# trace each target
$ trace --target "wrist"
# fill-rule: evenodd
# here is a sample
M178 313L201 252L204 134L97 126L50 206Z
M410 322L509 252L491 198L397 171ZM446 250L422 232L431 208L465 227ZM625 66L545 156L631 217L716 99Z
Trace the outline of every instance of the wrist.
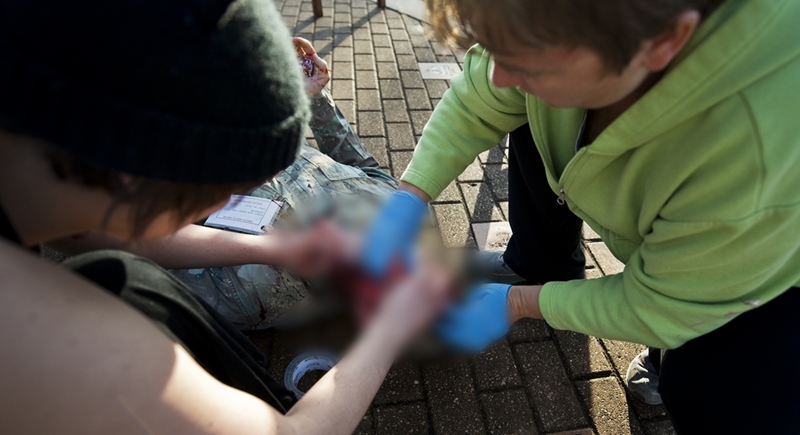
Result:
M248 239L252 247L254 254L254 261L251 263L260 264L264 264L276 266L285 266L282 262L284 255L280 255L280 247L282 244L280 241L281 236L274 234L267 234L260 236L250 236Z
M401 181L398 188L399 191L404 191L409 192L413 194L419 198L425 203L431 202L431 197L425 192L416 186L405 181Z
M394 197L402 198L402 201L407 205L412 207L415 211L422 212L427 212L427 205L426 201L416 194L410 191L406 190L398 190L393 193Z
M537 285L535 286L512 286L509 290L507 298L509 321L510 325L522 318L534 318L543 319L539 306L539 296L542 286Z
M321 90L315 93L308 93L307 91L307 96L312 100L323 99L327 99L327 95L325 91L327 87L323 87Z

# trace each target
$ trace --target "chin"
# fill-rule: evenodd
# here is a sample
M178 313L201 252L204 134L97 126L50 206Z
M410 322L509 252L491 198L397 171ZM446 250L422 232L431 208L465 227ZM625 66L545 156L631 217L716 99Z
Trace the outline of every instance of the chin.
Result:
M608 104L598 104L598 103L586 100L570 99L559 99L557 98L551 99L539 97L549 106L555 108L561 108L565 109L572 108L579 108L589 110L593 110L601 108L606 106Z
M523 88L519 88L524 92L528 94L532 95L540 99L545 102L549 106L555 108L569 108L580 107L579 103L568 98L561 97L550 95L544 95L540 93L530 91Z
M544 102L549 106L553 108L571 108L578 107L578 106L574 104L570 104L556 100L547 100L543 99Z
M541 99L549 106L555 108L571 108L582 107L582 105L576 102L564 99L552 98L548 98L538 97Z

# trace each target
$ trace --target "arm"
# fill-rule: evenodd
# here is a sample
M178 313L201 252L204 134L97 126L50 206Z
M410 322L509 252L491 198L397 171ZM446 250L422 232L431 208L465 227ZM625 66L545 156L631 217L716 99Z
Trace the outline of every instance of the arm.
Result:
M472 162L479 153L496 145L505 134L526 122L526 97L516 89L498 89L492 85L489 73L491 64L488 54L479 46L474 46L467 55L464 64L464 72L452 80L452 87L445 94L425 128L421 139L415 150L411 163L401 179L398 191L393 193L375 219L367 234L361 256L361 264L373 277L384 277L390 262L399 257L410 263L410 247L416 237L427 210L426 203L436 196Z
M165 268L187 268L220 267L252 263L262 263L277 264L278 250L276 236L257 236L242 234L195 225L188 225L172 235L154 240L145 240L134 242L127 242L99 233L90 233L76 239L66 238L47 244L53 248L69 255L75 255L86 252L104 249L112 249L121 250L151 259Z
M558 329L567 329L607 338L630 341L663 348L673 348L722 326L740 314L768 302L788 288L797 284L800 274L796 267L786 267L799 261L795 238L786 235L798 233L788 228L796 225L800 211L796 207L757 212L746 218L728 222L677 222L660 219L653 224L653 230L631 257L622 273L597 279L546 283L538 298L539 309L549 324Z
M440 308L447 285L441 274L418 274L395 289L374 322L337 366L327 374L284 416L256 398L222 384L208 374L179 346L172 342L143 316L111 295L64 270L0 241L0 287L6 290L0 293L0 336L6 351L0 354L0 371L16 374L0 378L0 404L7 412L0 422L1 433L56 433L67 427L78 433L93 433L282 434L348 434L355 429L398 352Z
M398 190L406 191L414 194L428 204L432 199L426 192L412 184L404 181L401 181L398 187Z
M675 348L690 340L719 328L740 314L766 303L799 282L800 272L795 265L800 259L795 238L785 235L798 233L789 229L800 221L800 210L797 206L756 212L746 218L728 222L681 222L657 220L642 244L633 254L622 273L597 279L547 283L542 286L508 286L489 284L478 287L463 306L449 312L447 328L440 328L440 333L453 345L479 351L490 342L505 334L504 330L488 331L484 326L489 320L513 322L526 317L543 319L556 329L570 330L605 338L635 342L661 348ZM489 304L479 298L498 297L506 303L501 306Z
M338 257L339 250L342 245L338 232L330 225L322 224L304 233L298 234L285 234L279 233L257 236L231 232L195 225L188 225L172 235L154 240L145 240L134 242L125 242L103 234L91 233L77 239L66 238L47 244L53 248L70 255L101 249L114 249L126 251L150 259L167 269L220 267L248 264L266 264L286 267L302 275L310 275L326 268L331 259Z
M478 154L496 145L506 134L527 122L526 95L515 88L496 88L491 81L491 57L481 46L474 46L467 54L464 61L464 72L452 80L452 85L434 111L415 150L413 158L401 180L425 192L428 197L434 198L473 161Z
M535 285L531 286L512 286L509 290L507 299L509 319L509 323L512 324L518 320L525 318L543 319L539 304L539 298L542 287L541 285Z

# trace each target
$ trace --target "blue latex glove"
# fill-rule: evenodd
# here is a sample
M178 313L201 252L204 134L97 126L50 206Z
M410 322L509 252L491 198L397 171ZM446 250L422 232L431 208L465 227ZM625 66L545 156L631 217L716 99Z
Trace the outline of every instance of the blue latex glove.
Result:
M512 285L502 284L484 284L472 290L461 304L448 309L442 318L437 322L436 331L445 342L457 349L470 352L478 352L484 349L496 340L507 334L509 327L507 295Z
M411 249L418 234L423 221L429 211L425 202L413 193L405 191L395 191L388 199L372 223L366 235L364 246L361 253L361 265L367 273L377 278L382 278L386 277L390 265L396 258L404 262L407 268L412 268L411 259Z

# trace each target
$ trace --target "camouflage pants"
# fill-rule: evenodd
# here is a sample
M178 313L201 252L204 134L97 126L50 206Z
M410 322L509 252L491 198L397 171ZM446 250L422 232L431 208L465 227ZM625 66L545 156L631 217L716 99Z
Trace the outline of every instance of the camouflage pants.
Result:
M312 119L309 124L319 149L303 144L296 162L250 194L254 196L275 200L283 204L272 225L277 228L296 228L308 225L321 216L332 217L341 225L358 230L368 223L378 203L397 188L397 181L382 170L335 105L328 91L324 91L312 99ZM232 267L172 270L173 274L186 284L194 293L242 330L267 328L275 325L287 312L302 309L303 303L310 303L309 292L316 284L280 268L257 263Z

